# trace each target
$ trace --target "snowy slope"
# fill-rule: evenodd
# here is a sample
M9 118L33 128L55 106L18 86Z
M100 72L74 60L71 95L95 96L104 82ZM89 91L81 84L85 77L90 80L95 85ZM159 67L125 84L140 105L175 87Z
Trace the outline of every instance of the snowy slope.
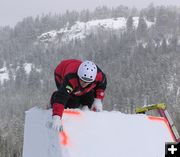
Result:
M23 157L84 157L155 157L165 157L165 142L173 141L166 124L165 124L163 119L161 118L148 117L144 115L129 115L118 112L108 112L106 111L99 113L89 111L71 110L66 110L63 117L64 132L59 134L55 132L50 128L51 124L51 110L42 110L37 108L33 108L26 112L24 140L23 153Z
M87 21L88 22L83 22L77 21L73 26L69 27L69 25L63 28L58 31L54 30L49 32L44 33L38 37L39 41L46 43L51 42L55 42L59 40L62 42L68 42L77 39L81 40L85 38L90 34L94 32L96 32L97 29L102 29L107 30L105 29L116 30L122 30L122 31L126 30L126 24L127 18L121 17L119 17L117 18L103 19ZM133 17L133 24L135 28L137 28L138 24L139 17ZM148 27L150 27L155 24L154 23L146 20L146 23Z

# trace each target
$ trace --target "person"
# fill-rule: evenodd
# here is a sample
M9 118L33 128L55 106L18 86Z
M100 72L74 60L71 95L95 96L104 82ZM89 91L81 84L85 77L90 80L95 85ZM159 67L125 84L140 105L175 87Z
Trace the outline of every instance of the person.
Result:
M63 114L64 108L79 108L88 106L88 108L94 111L98 112L102 111L103 107L102 100L103 100L107 82L105 74L102 71L96 64L91 61L82 61L74 59L70 59L68 60L64 60L60 62L55 69L54 73L55 81L58 90L53 93L50 100L52 109L52 116L53 120L52 124L52 128L57 131L61 131L62 127L62 123L61 121Z

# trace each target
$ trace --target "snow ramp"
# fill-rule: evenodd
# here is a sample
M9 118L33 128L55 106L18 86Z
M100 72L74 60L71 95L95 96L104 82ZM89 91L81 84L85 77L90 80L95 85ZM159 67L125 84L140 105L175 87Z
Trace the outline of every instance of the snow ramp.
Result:
M164 118L156 117L151 117L144 115L135 115L125 114L118 112L113 111L113 112L104 111L99 113L90 111L72 110L65 110L63 117L63 132L58 133L51 129L52 119L52 110L43 110L35 107L26 112L25 125L24 136L23 153L23 157L145 157L165 157L165 142L173 142L174 140L169 130L168 125Z

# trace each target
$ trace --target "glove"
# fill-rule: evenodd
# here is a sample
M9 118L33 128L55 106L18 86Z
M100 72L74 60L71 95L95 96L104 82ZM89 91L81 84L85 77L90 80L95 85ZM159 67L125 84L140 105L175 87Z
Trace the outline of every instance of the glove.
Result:
M91 110L96 112L100 112L104 109L102 109L103 107L101 99L99 99L95 98L91 108Z
M60 116L56 115L53 116L52 128L56 131L60 132L63 131L62 121Z

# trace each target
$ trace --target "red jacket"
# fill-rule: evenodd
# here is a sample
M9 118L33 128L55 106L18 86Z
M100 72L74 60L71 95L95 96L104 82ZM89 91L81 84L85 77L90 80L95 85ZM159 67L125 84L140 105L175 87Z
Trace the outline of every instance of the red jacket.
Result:
M103 73L99 67L97 67L97 75L95 81L91 83L91 84L84 88L81 87L79 83L79 78L77 74L77 73L79 66L82 62L83 61L72 59L68 60L64 60L56 67L55 72L55 79L58 90L58 96L53 105L53 115L57 115L62 116L63 111L66 103L70 97L71 95L76 96L80 96L84 95L89 92L89 91L94 90L95 94L95 98L101 99L101 101L104 97L104 92L106 88L106 85L107 83L105 74Z

